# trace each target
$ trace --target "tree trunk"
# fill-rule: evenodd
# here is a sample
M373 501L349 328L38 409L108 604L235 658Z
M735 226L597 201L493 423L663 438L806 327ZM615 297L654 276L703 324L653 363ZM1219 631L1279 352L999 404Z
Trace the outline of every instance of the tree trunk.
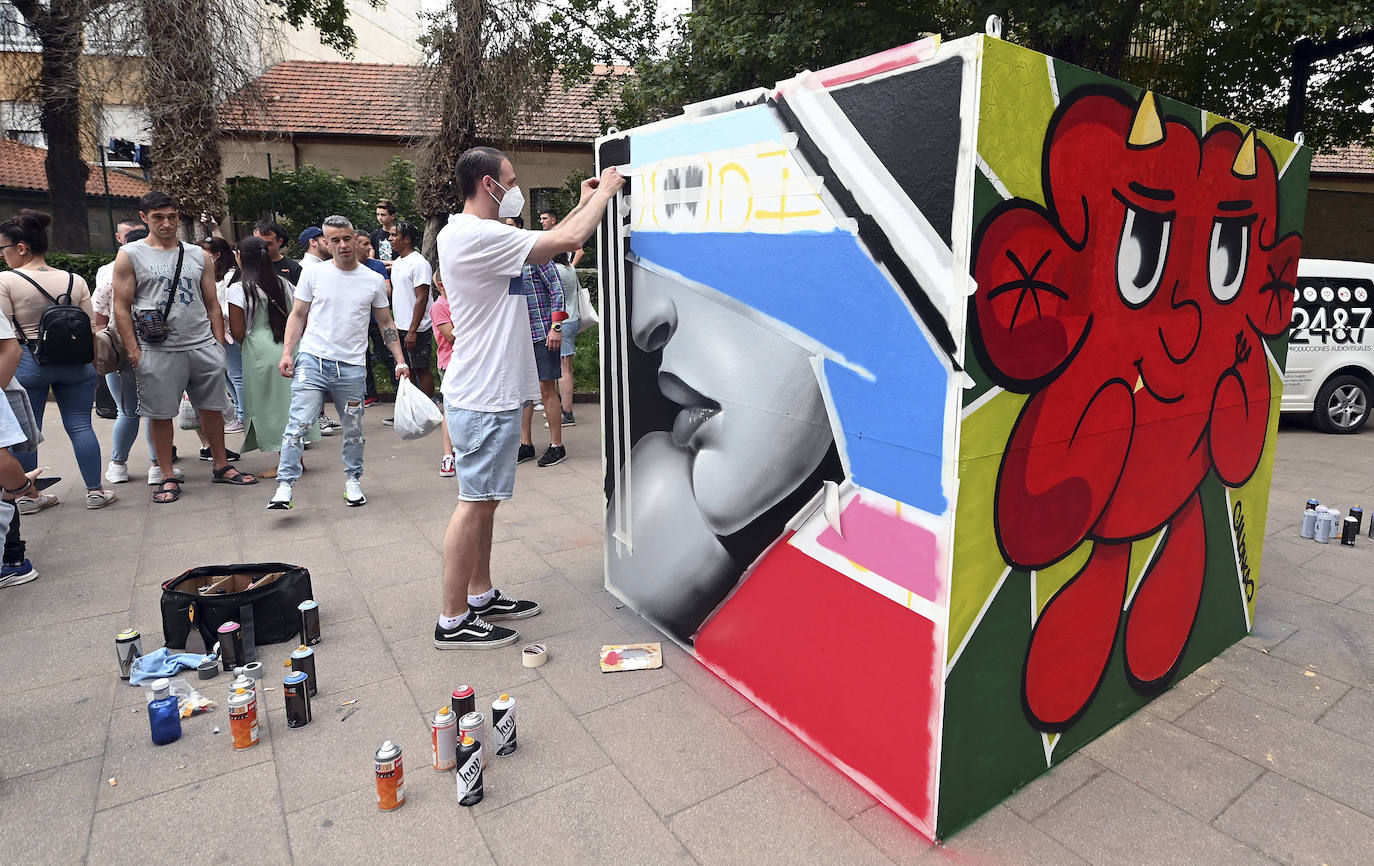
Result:
M53 222L52 243L54 249L67 252L89 252L91 245L86 196L89 167L82 149L82 111L79 63L82 50L82 25L85 17L76 5L65 0L55 0L51 12L29 22L34 26L42 46L41 70L39 83L40 125L48 147L45 164Z

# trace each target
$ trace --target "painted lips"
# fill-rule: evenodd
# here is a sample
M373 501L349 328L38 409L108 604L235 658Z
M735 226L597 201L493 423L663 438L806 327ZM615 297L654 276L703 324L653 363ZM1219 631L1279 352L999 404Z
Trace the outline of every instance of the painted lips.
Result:
M675 444L684 448L689 447L698 430L706 423L721 412L720 404L709 399L688 385L675 374L661 371L658 377L659 388L666 398L684 407L676 417L671 432Z

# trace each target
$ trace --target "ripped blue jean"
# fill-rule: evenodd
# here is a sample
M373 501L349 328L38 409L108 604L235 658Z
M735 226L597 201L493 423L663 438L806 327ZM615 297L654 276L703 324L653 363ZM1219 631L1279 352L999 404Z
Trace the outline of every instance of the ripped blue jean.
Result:
M288 424L284 432L276 480L291 487L300 479L304 438L310 427L320 414L327 396L332 396L341 423L343 434L342 455L345 477L357 479L362 477L365 439L362 431L363 405L366 377L364 367L321 358L302 352L296 357Z

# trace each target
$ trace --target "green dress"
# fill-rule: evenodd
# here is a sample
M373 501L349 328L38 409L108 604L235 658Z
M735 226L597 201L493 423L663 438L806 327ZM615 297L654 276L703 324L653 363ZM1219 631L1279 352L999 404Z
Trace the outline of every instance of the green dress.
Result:
M248 452L257 449L266 452L280 452L284 432L289 420L292 380L282 376L278 368L283 345L275 340L270 325L265 296L258 292L253 312L253 320L242 344L245 433L241 451ZM318 426L313 423L306 437L307 442L317 441L320 437ZM292 300L292 285L283 280L289 311Z

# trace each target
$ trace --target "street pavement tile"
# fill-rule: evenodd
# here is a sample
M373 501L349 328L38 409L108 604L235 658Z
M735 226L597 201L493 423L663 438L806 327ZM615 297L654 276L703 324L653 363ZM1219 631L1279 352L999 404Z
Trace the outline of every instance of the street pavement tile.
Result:
M1301 538L1293 527L1282 527L1280 521L1272 521L1271 529L1279 527L1264 543L1264 556L1262 560L1262 568L1267 574L1271 566L1298 567L1312 561L1323 552L1324 548L1311 540ZM1271 561L1271 555L1278 558Z
M501 590L511 597L534 600L540 604L541 613L533 617L514 621L504 621L499 624L519 630L521 642L540 641L575 630L587 627L611 625L608 616L562 577L551 574L502 585Z
M541 549L534 538L520 536L516 538L498 543L494 541L492 546L491 571L493 585L499 589L534 578L555 575L557 569L541 558L539 554Z
M110 671L112 676L117 675L113 646L115 635L128 625L128 613L123 612L70 621L65 628L24 628L19 624L6 620L0 631L0 682L5 693L17 692L83 678L93 671ZM29 584L3 589L0 593L43 591L42 578ZM6 597L0 594L0 611ZM49 660L37 665L34 660Z
M590 526L577 520L558 517L554 518L532 518L516 521L503 521L512 532L538 554L546 554L589 545L601 546L605 534L600 526Z
M838 770L823 760L780 724L756 707L731 718L733 723L746 732L750 738L842 818L849 819L873 805L875 801L869 794Z
M438 613L442 584L438 575L375 589L362 591L373 619L388 642L400 641L422 634L432 636Z
M1298 666L1351 685L1368 684L1374 680L1374 634L1362 634L1334 623L1325 629L1303 628L1270 653L1272 655Z
M1275 573L1271 573L1266 569L1265 578L1269 586L1280 585L1299 593L1330 603L1338 603L1362 587L1364 584L1328 572L1317 567L1317 563L1323 560L1321 556L1312 562L1299 568L1279 570Z
M346 566L358 588L364 592L423 579L433 580L437 587L442 577L442 557L433 548L426 545L398 547L384 546L362 548L348 552L346 559Z
M600 648L604 645L633 642L626 633L610 621L555 636L546 642L550 656L549 661L537 670L542 678L554 689L573 713L579 716L678 681L677 675L667 668L648 670L603 673L599 668Z
M531 682L512 688L507 692L516 702L518 748L512 755L503 756L487 753L483 801L471 808L479 816L611 763L607 754L588 733L585 726L571 715L555 693L544 682ZM478 692L476 699L477 710L483 713L488 739L492 731L492 703L501 693Z
M1374 695L1364 689L1352 689L1319 720L1319 725L1374 747Z
M1268 863L1268 859L1252 848L1192 817L1165 801L1111 772L1104 772L1058 803L1036 822L1036 826L1079 855L1096 864L1247 864Z
M101 758L95 757L5 781L0 787L0 811L4 816L3 829L4 859L7 863L27 864L103 862L95 859L85 860L98 787L105 783L100 775ZM127 845L129 832L127 826L124 830Z
M589 595L604 590L604 557L603 548L597 544L544 554L540 557L556 572L566 579L584 594Z
M1024 820L1033 821L1070 793L1076 790L1103 770L1102 766L1088 757L1080 750L1062 761L1058 761L1047 771L1010 796L1005 802L1008 807Z
M320 697L332 697L353 688L398 677L399 671L390 647L383 639L374 622L366 617L331 624L327 631L321 622L322 641L313 648L317 675L317 686ZM258 648L258 660L264 664L264 679L268 685L281 686L282 677L288 672L286 663L298 644L292 641Z
M1221 679L1212 674L1212 669L1209 661L1170 688L1146 704L1144 709L1151 714L1167 721L1173 721L1212 693L1223 684Z
M630 781L658 813L666 816L725 790L774 766L775 762L742 731L708 706L693 690L678 681L582 717L583 723ZM622 672L605 676L637 677L646 672Z
M1363 744L1310 722L1303 721L1258 700L1228 688L1222 688L1179 720L1179 726L1257 764L1368 814L1374 814L1374 754Z
M271 763L261 763L96 813L92 828L88 862L106 864L144 864L162 855L180 862L222 863L243 861L246 857L261 863L287 863L290 857L286 828ZM218 818L227 814L233 816L226 820ZM178 820L169 821L169 816L178 816Z
M1374 586L1364 586L1345 598L1340 603L1342 607L1368 614L1374 614Z
M589 598L606 613L609 618L631 636L633 642L650 642L657 641L665 643L672 642L663 632L608 590L603 590L591 593Z
M1150 714L1137 713L1083 747L1082 752L1101 765L1204 821L1213 819L1263 772L1260 767Z
M116 786L100 785L97 808L103 810L258 764L272 765L275 735L280 733L268 720L261 689L258 698L259 744L248 749L234 750L230 736L227 697L228 679L222 675L215 682L217 686L201 693L219 703L215 709L182 721L182 737L175 742L161 746L152 745L146 702L140 700L128 707L118 706L108 714L108 737L101 779L117 779ZM131 692L143 693L145 689L129 687Z
M452 691L460 685L471 685L478 695L518 689L522 685L540 680L537 670L523 667L520 644L488 650L440 650L433 645L431 634L391 643L392 651L411 695L422 711L433 711L450 701ZM558 662L556 655L547 664Z
M431 738L422 712L409 695L400 676L387 680L355 688L322 692L311 703L312 720L307 726L291 729L287 725L280 680L267 695L268 715L276 748L282 750L283 759L276 764L283 806L287 813L328 800L360 788L372 789L375 784L372 756L386 739L401 745L408 777L412 768L425 770L431 751Z
M1369 571L1374 562L1374 543L1363 537L1358 540L1364 543L1353 549L1334 542L1327 545L1314 545L1322 551L1303 565L1301 569L1296 569L1288 574L1299 579L1315 578L1317 573L1332 576L1356 587L1374 583ZM1324 593L1317 596L1330 601L1337 600ZM1331 595L1336 594L1333 588Z
M731 787L674 815L668 822L674 833L700 863L792 866L797 863L887 864L887 857L785 770L776 767Z
M1211 676L1228 686L1286 711L1299 718L1314 720L1326 713L1350 687L1344 683L1323 675L1309 668L1298 666L1274 654L1268 654L1245 647L1233 646L1214 658L1208 665Z
M543 523L551 526L568 518L568 511L562 502L563 496L551 495L529 484L523 483L523 479L517 482L512 498L501 503L496 512L497 519L505 524Z
M312 584L331 574L346 569L347 562L336 546L332 538L327 535L298 538L296 533L275 533L265 537L253 532L245 542L243 552L246 561L257 562L282 562L307 568L312 574ZM271 514L264 508L264 514Z
M1276 584L1271 584L1267 588L1262 587L1258 594L1256 620L1271 614L1301 630L1314 629L1329 633L1348 632L1359 635L1367 639L1374 639L1374 616L1345 607L1327 603Z
M0 741L0 779L10 779L101 755L105 749L110 705L115 689L124 687L111 670L61 685L59 698L52 687L45 686L23 692L6 694L0 702L0 729L6 733ZM58 706L65 717L80 721L73 725L55 724L54 711Z
M752 709L752 703L699 661L666 637L660 637L658 641L662 648L665 666L671 670L723 716L733 717Z
M454 773L438 773L427 767L420 755L403 754L407 802L401 808L387 812L379 810L374 785L356 789L333 799L287 814L286 818L294 864L352 864L403 863L418 864L440 862L457 866L482 866L495 863L469 811L457 803ZM368 763L365 754L358 763Z
M1264 651L1270 651L1281 643L1298 630L1296 626L1283 621L1266 609L1265 615L1256 618L1252 625L1251 633L1243 638L1240 643L1245 646ZM1260 593L1266 591L1261 586Z
M389 550L416 549L432 549L428 541L420 532L413 522L398 519L394 512L386 508L384 502L374 501L369 495L369 503L361 507L349 507L342 501L342 483L337 493L340 507L348 509L336 519L325 518L340 550L346 553L363 548L386 546Z
M203 566L233 564L243 562L241 542L234 536L225 536L207 539L196 538L193 532L157 540L150 538L145 540L136 578L136 585L159 584L178 576L190 569Z
M1213 823L1216 827L1285 863L1367 863L1374 848L1374 819L1320 795L1294 782L1273 773L1266 773Z
M479 817L478 823L498 860L502 863L581 866L585 864L619 863L688 864L695 862L639 794L615 768L608 766L558 785Z
M1023 864L1030 866L1045 864L1069 866L1086 862L1005 806L997 806L938 846L929 849L928 863L966 864L971 863ZM867 834L867 830L860 823L886 810L876 807L850 822ZM889 848L883 848L898 863L904 862ZM889 814L889 820L898 820Z
M39 569L39 578L26 584L0 589L0 622L8 629L61 626L63 631L71 621L129 611L131 586L129 577L111 579L107 574L64 575L45 566Z

